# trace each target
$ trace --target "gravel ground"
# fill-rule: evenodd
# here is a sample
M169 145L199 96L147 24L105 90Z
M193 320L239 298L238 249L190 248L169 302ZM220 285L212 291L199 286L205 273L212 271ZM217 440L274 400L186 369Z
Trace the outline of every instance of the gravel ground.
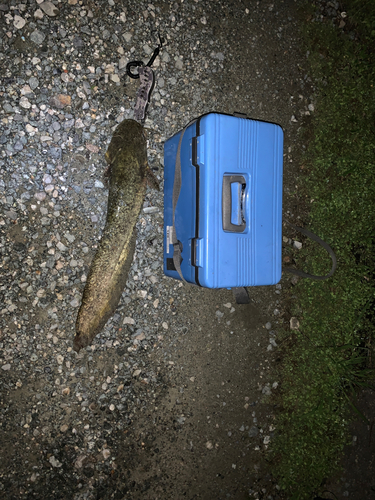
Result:
M0 5L1 106L0 111L0 243L2 274L0 286L1 397L0 494L5 499L206 499L279 498L278 489L263 460L275 429L273 423L274 409L268 398L279 387L273 373L278 327L290 323L283 293L293 285L287 276L276 286L251 289L251 305L236 305L230 290L213 291L183 285L162 275L163 194L149 189L137 226L138 234L136 250L128 281L116 313L90 347L77 354L72 349L74 326L84 284L105 221L107 192L103 178L105 167L104 155L116 124L132 116L138 82L125 77L126 62L141 58L147 62L157 43L157 30L167 41L155 63L156 83L146 122L149 164L163 185L163 142L199 114L211 111L246 113L249 117L279 123L285 130L284 211L294 218L298 217L300 201L292 196L298 155L303 146L296 131L314 110L310 81L304 70L307 55L299 53L298 17L296 1L223 1L183 0L176 2L63 0L52 3L29 0L17 4L14 0Z

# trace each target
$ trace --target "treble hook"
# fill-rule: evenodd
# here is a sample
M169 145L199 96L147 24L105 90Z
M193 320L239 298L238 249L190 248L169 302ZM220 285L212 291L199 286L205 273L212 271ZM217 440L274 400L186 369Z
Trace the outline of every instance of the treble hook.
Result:
M128 76L134 79L138 79L139 78L139 74L135 74L131 72L131 68L133 67L137 67L144 66L144 62L142 61L133 61L126 64L126 72ZM158 44L146 66L151 67L153 63L158 55L161 48L165 40L161 37L159 33L158 34L159 40L159 44Z

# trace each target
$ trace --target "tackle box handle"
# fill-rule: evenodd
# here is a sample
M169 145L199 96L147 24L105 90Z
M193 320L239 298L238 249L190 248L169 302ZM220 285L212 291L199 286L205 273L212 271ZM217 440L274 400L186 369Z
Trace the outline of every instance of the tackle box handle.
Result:
M242 233L246 229L245 210L245 197L246 181L243 175L227 175L229 174L223 176L222 197L222 222L224 231Z

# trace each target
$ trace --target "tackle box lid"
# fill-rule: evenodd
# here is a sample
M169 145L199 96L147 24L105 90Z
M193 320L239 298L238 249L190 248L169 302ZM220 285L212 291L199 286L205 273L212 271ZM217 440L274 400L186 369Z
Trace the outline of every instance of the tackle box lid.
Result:
M201 117L185 131L181 149L181 190L175 213L176 234L183 246L181 269L184 278L205 287L214 288L268 285L277 283L281 276L283 130L276 124L216 113L210 113ZM179 140L181 131L165 143L166 168L165 177L168 197L169 176L173 177L177 151L176 144Z

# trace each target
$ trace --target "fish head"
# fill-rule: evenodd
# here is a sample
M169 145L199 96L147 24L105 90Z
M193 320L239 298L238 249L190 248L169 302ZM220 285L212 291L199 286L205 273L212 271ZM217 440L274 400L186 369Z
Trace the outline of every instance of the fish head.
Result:
M146 137L143 126L135 120L126 119L120 123L115 130L109 146L105 156L107 161L110 165L115 162L116 158L120 156L129 155L137 156L146 152Z

